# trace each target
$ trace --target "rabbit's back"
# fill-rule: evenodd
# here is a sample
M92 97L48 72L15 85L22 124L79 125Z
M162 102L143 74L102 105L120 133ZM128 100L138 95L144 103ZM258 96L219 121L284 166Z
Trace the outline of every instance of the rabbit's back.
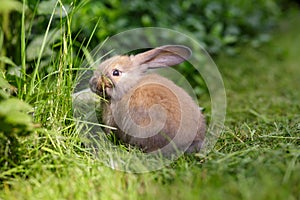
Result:
M119 102L112 102L111 107L116 124L121 130L117 135L124 141L142 148L148 152L159 149L170 143L170 141L174 142L178 148L184 147L194 141L199 142L203 142L205 126L204 119L198 107L189 95L181 88L176 85L171 81L165 78L155 74L150 74L143 77L136 86L131 89Z

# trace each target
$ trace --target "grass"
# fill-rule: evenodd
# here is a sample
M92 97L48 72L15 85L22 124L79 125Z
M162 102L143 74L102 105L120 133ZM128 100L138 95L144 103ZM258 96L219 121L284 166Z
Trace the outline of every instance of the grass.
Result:
M300 14L292 14L285 17L281 24L280 28L275 31L273 40L261 48L241 47L240 53L232 58L222 54L216 60L224 80L226 88L228 105L225 131L220 137L213 151L205 156L183 156L169 166L157 171L139 174L127 173L113 170L102 163L101 159L96 159L83 147L78 133L75 128L75 123L71 120L71 81L70 74L64 73L62 69L68 64L69 60L61 60L56 63L59 70L47 79L37 82L33 89L33 95L27 96L26 100L36 107L35 118L45 128L22 140L22 161L20 165L0 172L0 177L4 180L1 185L0 199L255 199L300 199L300 193L300 103L299 55L300 33ZM62 54L68 54L68 48Z

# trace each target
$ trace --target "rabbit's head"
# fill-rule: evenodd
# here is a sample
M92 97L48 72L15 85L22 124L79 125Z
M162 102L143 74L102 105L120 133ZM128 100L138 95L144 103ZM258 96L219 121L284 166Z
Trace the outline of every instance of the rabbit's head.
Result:
M121 99L124 94L131 88L135 86L144 75L147 70L157 68L170 66L178 64L188 59L191 55L191 50L187 47L179 45L165 45L136 55L124 56L115 56L101 63L97 70L95 71L94 75L90 80L90 87L92 91L101 96L105 95L109 98L116 100Z

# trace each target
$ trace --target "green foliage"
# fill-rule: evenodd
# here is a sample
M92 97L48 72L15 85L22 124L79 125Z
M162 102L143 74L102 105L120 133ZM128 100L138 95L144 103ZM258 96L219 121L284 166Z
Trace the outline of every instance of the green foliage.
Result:
M19 34L15 34L19 31L18 29L20 26L20 20L16 20L16 18L20 16L20 14L22 11L22 5L23 4L18 1L13 0L3 0L2 2L1 0L0 17L0 58L6 57L11 58L15 61L20 61L19 56L18 51L19 50L14 47L19 46L20 42L19 38ZM0 68L1 70L4 66L2 59L0 61ZM13 55L17 53L18 56ZM11 14L13 13L14 15Z
M63 42L61 33L68 31L63 23L70 23L69 27L72 31L73 45L75 50L74 55L82 55L82 45L86 45L90 50L102 42L108 37L120 32L131 28L155 26L160 27L164 27L192 34L204 48L214 55L224 51L230 54L235 54L237 51L236 44L242 44L249 42L254 46L258 46L263 42L268 41L270 36L268 32L276 23L280 13L280 9L275 0L257 0L253 1L233 0L206 0L196 1L190 0L186 1L180 0L173 1L169 0L163 1L156 0L150 1L130 0L116 0L112 1L108 0L100 1L96 0L60 1L53 0L43 1L29 0L23 9L21 3L17 1L9 1L5 0L6 4L1 7L0 12L1 25L0 34L0 46L1 47L0 57L6 57L12 60L16 66L12 66L6 63L6 69L8 65L12 74L16 74L16 72L21 71L21 61L24 61L21 56L21 49L16 47L20 47L21 34L18 34L22 26L20 22L20 13L24 9L25 20L24 23L26 42L26 63L22 63L23 67L29 72L33 70L37 61L40 60L39 65L39 71L52 72L51 61L56 60L59 55L59 49ZM5 63L0 61L3 69ZM46 38L45 33L50 31Z
M32 120L30 116L27 113L30 111L32 111L32 107L28 105L28 104L22 101L15 98L10 98L0 102L0 127L1 127L0 131L4 133L5 134L24 136L31 132L33 128L32 124Z
M80 8L75 16L72 24L73 30L81 30L82 37L90 34L99 19L99 27L96 34L98 41L102 41L107 37L122 31L132 28L152 26L165 27L180 31L191 33L210 53L217 54L223 51L230 53L234 53L236 49L234 47L235 44L249 42L256 46L269 39L268 31L275 25L280 11L278 6L274 0L257 0L253 1L233 0L217 0L185 1L181 0L171 1L172 0L162 1L157 0L149 1L144 1L134 0L128 1L124 0L102 1L91 0Z
M8 167L14 166L20 162L19 158L20 152L19 150L20 146L18 138L22 136L27 136L31 134L34 129L34 125L32 121L32 117L27 113L32 111L32 107L28 104L16 98L10 96L9 92L12 86L6 81L1 72L0 77L0 169Z

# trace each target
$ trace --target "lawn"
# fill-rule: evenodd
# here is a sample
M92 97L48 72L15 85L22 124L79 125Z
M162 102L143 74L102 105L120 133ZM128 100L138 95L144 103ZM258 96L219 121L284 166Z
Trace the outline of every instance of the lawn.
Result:
M104 165L101 160L94 157L82 146L78 133L74 128L75 123L66 116L71 109L70 91L66 93L66 85L70 84L69 79L59 79L64 74L58 74L55 82L48 80L39 85L40 94L26 99L37 107L35 118L48 122L42 125L47 128L22 140L24 147L22 164L7 171L0 172L0 177L5 177L0 193L0 199L300 199L300 77L300 55L300 15L296 13L284 17L279 28L275 29L271 42L258 48L253 48L249 44L239 48L240 52L236 56L220 55L215 60L224 80L227 97L227 111L225 128L215 147L209 154L204 156L194 155L181 157L169 166L157 171L139 174L126 173L114 170ZM62 126L64 121L68 121L67 125Z

